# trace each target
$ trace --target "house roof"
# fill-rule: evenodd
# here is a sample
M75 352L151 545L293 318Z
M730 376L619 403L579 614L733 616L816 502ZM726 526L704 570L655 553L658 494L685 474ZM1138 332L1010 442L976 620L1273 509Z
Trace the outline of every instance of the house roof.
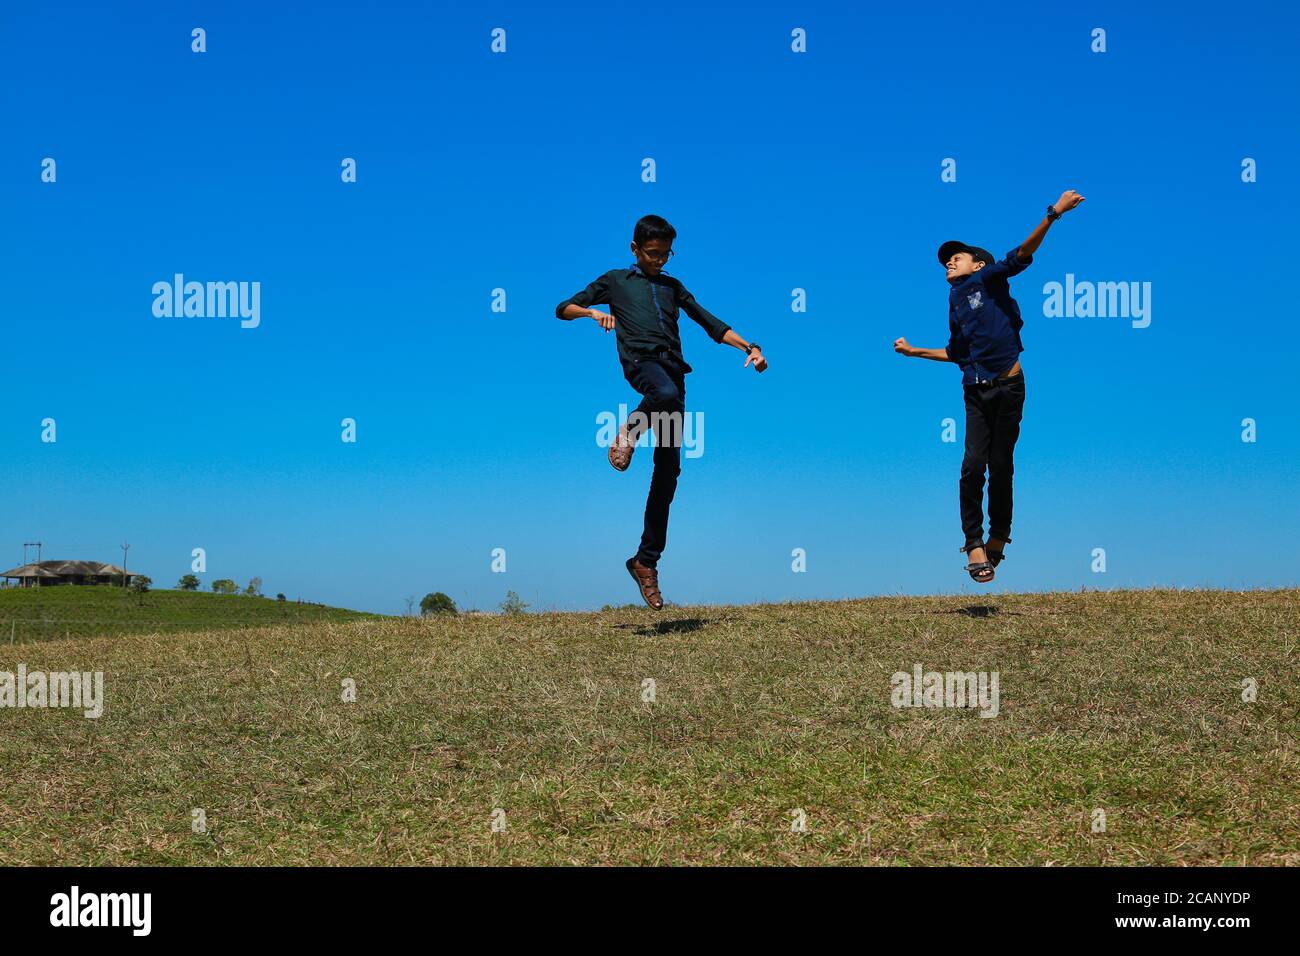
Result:
M0 573L0 577L9 578L53 578L84 575L124 575L133 576L135 572L128 572L114 564L92 561L68 560L48 560L23 565Z

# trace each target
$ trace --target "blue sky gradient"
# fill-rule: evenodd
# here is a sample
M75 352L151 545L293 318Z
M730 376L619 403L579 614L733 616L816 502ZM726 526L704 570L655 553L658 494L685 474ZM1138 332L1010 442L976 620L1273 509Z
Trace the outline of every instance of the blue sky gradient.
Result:
M530 5L165 3L8 5L0 20L0 254L6 264L3 369L8 387L0 429L0 554L19 564L22 541L44 540L44 556L118 561L126 539L132 565L171 587L203 546L211 579L263 577L267 591L359 608L400 612L406 596L442 589L465 607L493 608L510 588L538 609L591 608L637 600L621 562L635 550L651 462L643 450L620 476L595 443L597 413L636 403L607 337L590 321L556 322L554 304L628 257L631 224L646 211L665 215L680 231L671 268L705 306L766 349L772 368L762 377L684 322L689 407L705 415L705 454L685 463L660 574L670 602L718 603L977 591L961 569L957 496L962 398L958 369L894 355L895 336L929 347L946 344L946 286L934 249L953 237L1003 252L1022 240L1065 187L1088 199L1054 228L1014 290L1025 316L1026 418L1017 452L1015 541L992 591L1167 586L1255 587L1300 584L1292 239L1296 226L1295 7L1179 5L1177 17L1137 4L987 6L667 3ZM179 273L196 280L261 282L261 323L153 316L151 285ZM1077 279L1152 283L1152 323L1042 316L1043 283ZM207 29L207 53L191 53L191 28ZM958 419L958 443L940 441L943 418ZM807 29L808 53L790 51L792 28ZM342 158L357 159L358 182L340 182ZM507 29L507 53L490 52L492 28ZM1107 52L1090 52L1092 28L1107 30ZM790 311L793 288L807 289L808 312ZM1258 161L1258 182L1242 183L1242 158ZM357 420L357 443L339 440L344 417ZM807 573L791 572L791 549L806 549ZM507 573L491 572L492 549L506 548ZM41 182L43 158L57 160L57 183ZM57 420L57 443L40 441L44 418ZM656 160L657 182L641 182L642 158ZM1107 573L1091 571L1093 548L1106 549ZM945 157L957 160L957 182L940 181ZM1245 417L1257 420L1258 441L1240 440ZM507 291L506 313L490 311L495 287Z

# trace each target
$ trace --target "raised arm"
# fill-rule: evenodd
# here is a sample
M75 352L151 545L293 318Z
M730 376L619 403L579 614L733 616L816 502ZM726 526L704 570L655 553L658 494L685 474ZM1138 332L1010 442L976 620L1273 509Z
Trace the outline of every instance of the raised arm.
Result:
M1018 246L1018 255L1022 262L1027 262L1038 249L1046 235L1054 219L1077 207L1085 198L1073 190L1066 190L1052 207L1057 212L1055 218L1046 214L1028 237Z

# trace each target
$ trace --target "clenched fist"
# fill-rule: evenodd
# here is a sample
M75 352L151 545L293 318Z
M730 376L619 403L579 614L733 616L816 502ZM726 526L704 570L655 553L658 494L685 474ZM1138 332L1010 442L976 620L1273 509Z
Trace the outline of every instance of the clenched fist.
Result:
M1068 190L1063 193L1058 201L1053 205L1058 214L1062 214L1075 208L1084 201L1085 197L1073 190Z

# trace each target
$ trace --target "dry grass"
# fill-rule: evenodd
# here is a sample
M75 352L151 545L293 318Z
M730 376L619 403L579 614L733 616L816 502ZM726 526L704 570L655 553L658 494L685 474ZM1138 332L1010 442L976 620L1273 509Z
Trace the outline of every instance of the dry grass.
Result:
M98 721L66 710L0 710L0 864L497 864L632 863L825 864L1279 864L1300 862L1297 656L1300 592L1131 591L868 601L444 619L306 623L255 629L88 638L0 648L0 669L104 670L108 708ZM918 663L928 669L1000 672L1000 715L986 720L966 711L893 709L889 675ZM807 812L808 832L791 833L791 810ZM191 809L206 811L207 833L191 832ZM1257 680L1258 701L1243 703L1241 681ZM341 701L342 679L356 680L357 702ZM1106 833L1089 828L1094 808L1107 812ZM490 830L493 808L505 809L506 832ZM656 681L656 703L641 701L643 679Z

